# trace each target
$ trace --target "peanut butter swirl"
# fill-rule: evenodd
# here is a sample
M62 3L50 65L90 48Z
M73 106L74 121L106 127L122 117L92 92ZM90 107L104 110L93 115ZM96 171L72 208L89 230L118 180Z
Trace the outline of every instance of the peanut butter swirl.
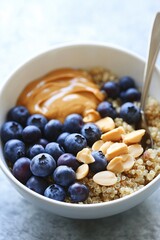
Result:
M66 68L68 69L61 69L55 70L42 77L38 79L33 81L27 85L20 95L17 102L18 105L22 105L27 107L31 114L36 113L41 113L49 119L56 118L63 122L66 116L72 113L82 114L84 117L87 110L92 109L96 109L97 105L104 99L104 96L97 85L93 81L90 75L83 71L79 70L72 69Z

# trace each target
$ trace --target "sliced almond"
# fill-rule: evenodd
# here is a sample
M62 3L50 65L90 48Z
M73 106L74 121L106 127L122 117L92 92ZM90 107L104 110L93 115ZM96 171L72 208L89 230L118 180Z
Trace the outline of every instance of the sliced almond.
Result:
M93 177L93 181L98 184L104 186L110 186L114 185L117 181L117 177L116 176L113 172L109 171L103 171L96 173Z
M117 173L120 173L124 171L122 160L122 157L120 156L116 156L118 157L113 158L109 163L107 166L107 170Z
M104 156L108 159L106 160L110 160L115 157L121 155L128 153L128 149L126 144L124 143L114 143L108 148L107 152L108 153Z
M93 109L90 109L85 111L85 115L83 119L84 122L86 123L91 122L95 122L101 118L99 112L97 112L97 111Z
M97 151L99 151L100 147L105 143L101 140L99 140L95 142L92 146L92 150Z
M106 154L108 149L113 143L114 142L108 141L104 143L103 144L99 149L99 151L102 151L104 155Z
M77 168L76 173L76 179L79 180L80 180L87 176L89 172L89 168L88 164L83 164Z
M126 133L125 132L124 128L120 126L120 127L114 129L109 131L110 132L107 132L101 135L101 138L104 142L109 141L120 141L122 138L122 134Z
M106 118L103 118L99 120L96 122L95 123L100 129L102 132L107 132L114 129L115 128L115 124L112 118L108 117L104 117Z
M145 133L145 130L143 129L139 129L141 130L136 130L127 134L123 135L123 142L129 145L130 144L138 143L140 142L142 138Z
M129 146L128 147L128 153L132 155L132 156L136 158L142 155L143 151L144 151L143 147L139 144L133 144Z
M130 154L126 154L121 156L122 158L122 162L124 170L125 171L126 171L130 170L133 166L135 162L135 158Z
M88 148L83 148L82 150L78 152L76 157L79 162L82 162L88 164L93 163L95 160L91 154L91 150Z

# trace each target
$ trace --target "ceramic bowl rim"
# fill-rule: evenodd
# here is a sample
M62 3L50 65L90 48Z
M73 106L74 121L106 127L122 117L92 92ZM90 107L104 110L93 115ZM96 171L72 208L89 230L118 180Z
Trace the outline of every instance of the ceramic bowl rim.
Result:
M99 203L83 204L70 203L66 202L62 202L50 199L31 190L21 183L14 177L9 169L5 164L1 158L0 159L0 166L3 172L9 179L11 181L25 192L26 192L36 198L38 198L43 201L56 205L74 208L97 208L107 206L105 207L113 206L120 203L128 200L133 198L142 193L152 186L153 185L160 180L160 174L156 176L153 180L146 185L140 189L128 195L121 198L106 202ZM122 53L134 58L143 63L145 63L145 60L139 55L127 49L120 47L117 45L104 42L102 42L87 41L83 42L73 42L56 44L53 46L29 58L25 62L21 64L17 67L9 74L1 85L0 94L1 95L3 90L8 82L12 81L12 78L14 74L26 65L30 63L34 60L35 61L40 57L42 57L52 51L58 50L59 49L77 47L99 47L111 49L113 50L122 52ZM160 71L156 65L156 71L160 76ZM3 153L1 148L0 150L0 154L3 158Z

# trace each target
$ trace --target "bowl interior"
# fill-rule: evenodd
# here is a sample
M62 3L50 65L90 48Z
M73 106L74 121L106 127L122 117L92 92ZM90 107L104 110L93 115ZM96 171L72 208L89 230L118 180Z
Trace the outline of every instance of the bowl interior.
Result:
M99 44L73 44L75 45L70 45L54 48L46 52L41 54L34 58L30 60L15 71L7 80L4 84L1 90L0 95L1 108L0 111L0 126L5 120L6 114L9 109L15 105L17 98L26 85L33 80L42 76L54 69L64 67L79 68L83 68L87 69L98 66L106 68L110 70L119 76L128 75L134 77L136 81L138 86L141 87L142 83L144 67L144 60L137 56L133 54L115 47L107 46ZM153 79L151 84L150 93L159 100L160 100L159 90L160 86L160 77L159 72L156 68L153 75ZM0 147L0 164L3 170L7 175L11 181L15 181L15 185L19 185L21 189L21 184L18 183L14 179L7 166Z

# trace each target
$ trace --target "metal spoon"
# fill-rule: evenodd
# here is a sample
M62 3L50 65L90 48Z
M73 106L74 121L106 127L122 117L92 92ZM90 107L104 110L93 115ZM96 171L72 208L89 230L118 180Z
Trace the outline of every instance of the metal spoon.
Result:
M140 105L142 119L140 124L146 131L145 135L144 135L142 144L144 148L144 149L153 148L153 140L151 136L150 132L148 128L147 123L145 116L145 111L146 101L150 84L152 77L153 72L155 64L160 48L160 13L159 11L156 15L153 25L152 31L151 33L149 49L147 61L145 67L143 79L143 83L141 100Z

